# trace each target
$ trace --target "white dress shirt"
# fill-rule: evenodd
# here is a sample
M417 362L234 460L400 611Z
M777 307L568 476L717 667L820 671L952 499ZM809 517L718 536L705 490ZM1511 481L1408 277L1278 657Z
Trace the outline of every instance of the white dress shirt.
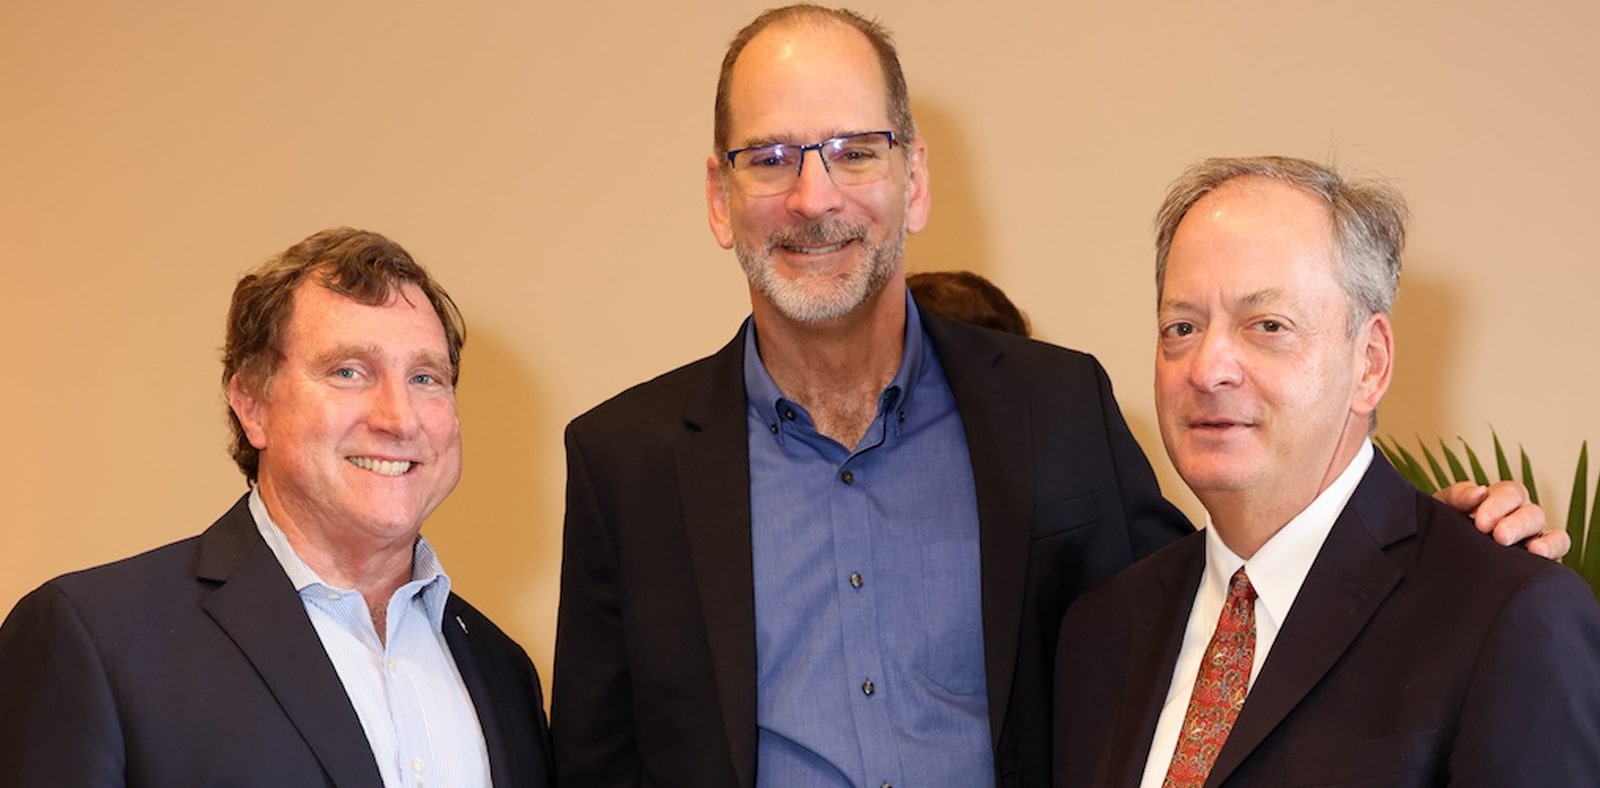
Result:
M480 788L491 784L486 746L474 706L441 630L445 602L449 595L450 582L430 545L419 536L413 555L413 579L395 592L387 605L386 638L379 639L364 597L357 591L329 586L294 552L280 528L270 518L256 489L249 496L249 506L259 531L291 580L356 712L371 747L386 788Z
M1204 534L1206 563L1185 630L1184 638L1147 758L1140 788L1160 788L1171 762L1204 653L1218 623L1232 575L1243 565L1257 596L1255 603L1256 642L1249 684L1252 688L1304 581L1330 530L1374 458L1372 444L1368 440L1339 476L1303 510L1280 529L1247 561L1233 553L1211 527L1209 514Z

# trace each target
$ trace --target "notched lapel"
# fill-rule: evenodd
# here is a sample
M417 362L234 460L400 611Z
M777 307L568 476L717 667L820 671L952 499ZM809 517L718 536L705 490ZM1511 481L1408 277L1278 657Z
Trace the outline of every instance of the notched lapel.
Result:
M1115 719L1107 765L1110 778L1103 783L1109 786L1137 786L1143 774L1156 726L1162 711L1204 566L1204 538L1197 533L1173 547L1170 557L1161 557L1162 564L1153 568L1153 580L1134 597L1142 601L1132 606L1129 612L1131 633L1127 653L1129 660L1124 680L1126 702L1121 704Z
M1214 766L1206 785L1219 785L1261 744L1345 653L1404 576L1404 569L1384 553L1385 547L1416 532L1408 491L1398 500L1389 477L1399 478L1381 457L1375 457L1371 468L1339 517L1310 569L1294 604Z
M739 785L748 788L754 785L756 712L755 622L749 467L742 361L744 331L717 355L701 397L691 402L685 411L684 435L673 451L686 535L707 636L732 766Z
M511 687L516 678L509 676L493 683L486 674L492 667L472 645L466 617L466 605L452 593L447 600L441 625L442 633L474 707L484 739L490 766L490 776L493 785L531 785L530 776L517 774L515 760L510 755L510 744L505 736L514 730L502 705L509 698L499 698L490 690L491 686ZM523 742L517 746L526 747L531 743Z
M382 788L382 782L361 724L299 598L274 556L256 532L253 520L243 501L202 535L198 572L200 578L222 583L204 602L204 609L244 653L324 769L333 784L342 788Z

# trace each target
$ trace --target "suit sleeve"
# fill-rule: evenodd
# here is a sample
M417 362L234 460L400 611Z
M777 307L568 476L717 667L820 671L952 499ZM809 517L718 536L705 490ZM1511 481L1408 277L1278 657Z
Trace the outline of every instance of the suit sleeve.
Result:
M1534 575L1511 597L1497 617L1474 668L1449 761L1449 785L1456 788L1498 788L1593 785L1600 772L1600 610L1593 593L1573 572L1553 566Z
M1094 368L1113 463L1135 561L1195 530L1181 511L1163 497L1152 467L1121 414L1108 377L1103 367L1095 360Z
M567 494L556 647L552 683L552 732L558 785L597 788L638 785L641 779L633 716L634 705L620 618L617 548L602 512L574 427L569 426L566 436L568 469Z
M123 743L111 687L92 634L61 588L49 583L23 598L0 627L0 740L0 784L9 788L80 788L124 786Z

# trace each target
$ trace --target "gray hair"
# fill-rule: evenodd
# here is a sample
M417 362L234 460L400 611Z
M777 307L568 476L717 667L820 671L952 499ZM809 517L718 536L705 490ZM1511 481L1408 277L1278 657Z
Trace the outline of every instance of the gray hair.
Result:
M1258 177L1280 181L1299 188L1321 199L1328 211L1332 229L1336 276L1348 300L1347 332L1352 338L1367 316L1390 312L1397 290L1409 211L1400 192L1380 180L1348 181L1331 168L1301 159L1273 156L1241 158L1210 158L1193 165L1173 182L1156 217L1156 280L1159 300L1163 292L1167 261L1174 235L1185 215L1202 197L1229 181L1241 177Z

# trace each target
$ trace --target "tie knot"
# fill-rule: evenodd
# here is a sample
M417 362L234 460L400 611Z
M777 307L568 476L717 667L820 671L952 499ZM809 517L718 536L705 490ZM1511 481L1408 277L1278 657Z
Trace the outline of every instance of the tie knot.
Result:
M1229 596L1253 602L1258 596L1242 566L1232 575L1229 585Z

